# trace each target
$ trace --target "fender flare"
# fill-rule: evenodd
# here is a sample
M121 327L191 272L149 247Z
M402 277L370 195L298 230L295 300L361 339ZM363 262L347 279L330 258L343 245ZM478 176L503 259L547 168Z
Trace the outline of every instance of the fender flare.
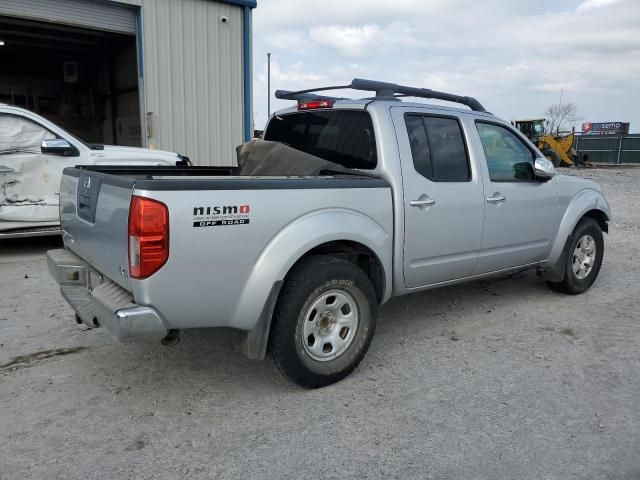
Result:
M382 302L386 301L391 294L392 268L392 251L393 235L371 218L355 210L334 208L311 212L298 218L287 225L274 236L261 252L239 298L232 320L233 324L247 331L243 344L244 353L250 358L264 359L272 315L278 295L284 279L295 263L312 249L326 243L336 241L352 241L362 244L373 252L380 262L384 277Z
M553 281L561 281L564 276L564 264L566 257L566 246L574 229L580 220L590 211L596 210L602 212L608 221L611 219L611 213L609 205L602 193L593 189L584 189L573 197L565 211L559 225L558 231L547 258L546 278Z

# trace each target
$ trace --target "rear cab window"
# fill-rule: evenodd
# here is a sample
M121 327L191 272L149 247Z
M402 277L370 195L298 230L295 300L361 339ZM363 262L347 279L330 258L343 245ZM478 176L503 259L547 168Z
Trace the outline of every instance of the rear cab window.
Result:
M338 164L348 168L373 170L377 165L377 159L376 146L373 126L369 113L362 110L351 110L334 109L328 110L303 111L277 115L271 119L264 134L264 140L279 142L296 149Z

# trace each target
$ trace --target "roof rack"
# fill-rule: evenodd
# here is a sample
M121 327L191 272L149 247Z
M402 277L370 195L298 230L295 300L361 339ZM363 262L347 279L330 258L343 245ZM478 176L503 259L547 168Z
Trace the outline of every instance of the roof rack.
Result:
M276 90L275 95L276 98L288 100L295 100L299 102L330 100L348 100L348 98L319 95L317 95L310 92L337 89L345 89L352 88L349 85L345 86L341 86L323 87L306 90L295 91L281 90Z
M350 85L322 87L297 91L276 90L275 97L280 99L295 100L299 102L303 102L313 100L345 100L346 98L317 95L311 92L342 89L350 89L364 91L374 91L376 94L373 99L383 100L396 99L407 96L412 97L443 100L461 104L468 106L471 110L481 112L486 112L485 108L475 98L466 96L461 96L429 89L404 86L380 81L361 79L353 79Z

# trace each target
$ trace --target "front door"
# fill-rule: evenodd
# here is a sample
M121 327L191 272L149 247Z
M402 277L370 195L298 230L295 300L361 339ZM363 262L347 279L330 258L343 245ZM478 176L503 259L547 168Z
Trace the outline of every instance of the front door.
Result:
M471 274L476 263L481 242L484 216L483 185L475 161L470 162L468 144L460 117L417 112L401 107L392 109L392 115L399 144L404 192L404 255L403 264L405 283L409 289L465 277Z
M548 253L557 228L559 211L556 179L542 180L535 177L533 166L536 153L515 131L505 125L482 121L476 121L476 131L486 159L483 163L486 195L485 224L483 239L477 266L474 273L479 274L530 264L543 260Z

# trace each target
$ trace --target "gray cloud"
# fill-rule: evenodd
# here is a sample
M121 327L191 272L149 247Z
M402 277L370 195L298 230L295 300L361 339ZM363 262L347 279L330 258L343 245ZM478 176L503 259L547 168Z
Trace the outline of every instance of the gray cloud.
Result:
M266 73L263 55L272 50L275 63L272 79L275 88L306 88L320 84L344 84L355 76L376 78L477 96L496 113L507 118L542 114L547 105L556 101L562 88L565 98L577 103L582 115L592 121L624 120L632 122L632 130L640 130L640 19L640 3L635 0L605 0L516 2L505 0L454 0L445 2L426 0L326 0L313 7L301 0L261 0L254 14L254 25L256 125L261 127L266 119ZM273 102L278 108L287 103Z

